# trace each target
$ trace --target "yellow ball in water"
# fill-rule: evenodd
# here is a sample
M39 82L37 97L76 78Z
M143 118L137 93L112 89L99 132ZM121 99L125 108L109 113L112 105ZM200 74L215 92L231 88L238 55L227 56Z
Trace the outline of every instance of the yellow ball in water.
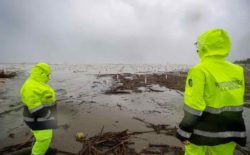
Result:
M77 132L75 136L77 141L80 141L85 139L85 134L82 132Z

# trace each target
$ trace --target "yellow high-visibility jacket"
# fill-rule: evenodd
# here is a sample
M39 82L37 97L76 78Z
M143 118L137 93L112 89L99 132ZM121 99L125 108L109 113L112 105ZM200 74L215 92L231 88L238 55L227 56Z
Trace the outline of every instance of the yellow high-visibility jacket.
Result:
M33 130L37 130L50 129L56 128L56 114L55 116L56 110L56 98L54 90L48 85L46 84L49 80L50 72L50 68L48 64L44 63L37 63L32 69L30 76L26 81L20 91L21 97L24 104L24 109L23 114L25 123Z
M246 144L246 131L244 121L242 116L244 100L244 91L245 87L244 83L244 75L242 67L231 63L225 60L225 58L229 53L231 44L228 36L226 32L220 29L212 29L200 35L197 42L198 52L201 62L197 65L191 68L187 77L184 98L184 117L177 132L177 138L183 141L188 140L193 143L199 145L207 145L211 146L215 145L224 144L233 141L243 146Z

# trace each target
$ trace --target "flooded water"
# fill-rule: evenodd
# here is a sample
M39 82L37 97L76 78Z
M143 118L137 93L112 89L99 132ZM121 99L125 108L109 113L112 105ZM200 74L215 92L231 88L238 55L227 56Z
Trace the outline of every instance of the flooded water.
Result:
M177 126L183 117L182 105L183 106L183 95L176 90L166 89L162 92L147 92L139 93L107 95L104 92L110 88L114 82L110 76L103 76L99 77L100 74L133 73L141 74L142 73L159 73L180 70L186 70L190 66L184 65L180 65L176 66L172 65L165 66L161 65L52 65L52 72L50 84L56 91L57 95L58 113L59 124L60 128L54 131L54 135L52 145L59 149L77 153L80 149L81 145L75 141L74 136L76 132L81 131L90 136L96 135L104 125L104 131L121 131L127 129L130 131L150 131L151 129L147 128L145 124L134 119L134 117L140 118L155 124L168 124L173 127ZM22 105L19 94L20 89L25 80L28 76L32 65L26 64L13 64L9 65L5 64L0 67L18 71L18 76L12 79L4 79L4 88L0 96L0 148L22 142L29 133L29 128L23 123L22 116ZM144 148L150 143L167 144L174 146L183 146L175 137L153 133L140 135L136 139L135 147L138 151ZM245 108L244 115L248 131L250 131L250 109ZM250 142L248 139L248 148L250 146ZM249 138L250 133L247 132Z

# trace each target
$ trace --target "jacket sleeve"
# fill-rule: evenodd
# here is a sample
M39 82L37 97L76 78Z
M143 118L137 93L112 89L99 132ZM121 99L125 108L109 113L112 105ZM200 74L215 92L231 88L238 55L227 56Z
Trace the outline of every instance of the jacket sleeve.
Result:
M198 68L194 67L189 72L187 77L186 82L184 97L184 117L181 122L177 131L177 133L176 137L182 141L187 140L191 137L193 130L194 127L199 120L206 106L204 99L204 98L205 76L202 70Z

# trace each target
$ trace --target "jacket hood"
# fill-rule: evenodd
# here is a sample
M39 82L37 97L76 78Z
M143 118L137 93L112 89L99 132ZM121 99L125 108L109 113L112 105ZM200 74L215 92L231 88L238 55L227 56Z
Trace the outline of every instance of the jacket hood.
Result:
M30 78L31 78L36 81L39 82L43 83L47 83L50 79L51 68L50 67L47 63L39 63L37 64L33 67L31 71Z
M204 59L203 58L212 56L224 58L227 56L228 56L231 46L231 42L227 32L221 29L212 29L208 31L201 34L197 39L197 44L198 52L200 59Z

